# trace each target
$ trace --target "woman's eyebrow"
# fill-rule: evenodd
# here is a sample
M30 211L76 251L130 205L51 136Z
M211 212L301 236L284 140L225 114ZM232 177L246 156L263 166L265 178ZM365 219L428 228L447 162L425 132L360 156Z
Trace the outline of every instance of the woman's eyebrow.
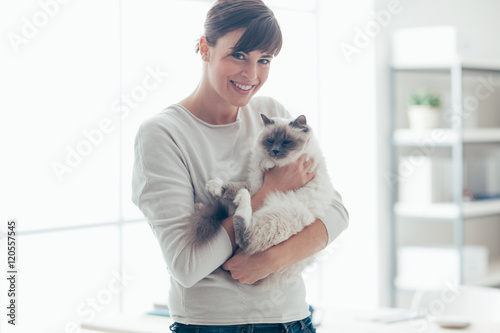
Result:
M240 52L248 55L250 53L242 50L238 50L233 46L234 47L230 47L230 50L234 52ZM274 55L270 54L266 54L261 56L264 58L274 58Z

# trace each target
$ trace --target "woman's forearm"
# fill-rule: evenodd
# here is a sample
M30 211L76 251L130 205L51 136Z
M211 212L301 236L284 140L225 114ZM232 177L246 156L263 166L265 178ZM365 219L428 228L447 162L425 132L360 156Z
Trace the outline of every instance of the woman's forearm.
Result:
M273 266L278 268L279 271L311 256L319 252L325 248L328 242L328 234L325 226L321 220L317 219L312 224L306 227L300 232L292 236L285 241L267 250L273 255L269 256L277 262Z
M269 274L277 272L304 259L305 259L320 251L326 246L328 238L327 231L321 220L316 220L313 224L309 225L300 232L287 240L264 251L249 256L245 255L238 251L236 254L223 264L222 268L230 272L232 278L237 280L241 283L248 284L253 284L258 281L267 277Z

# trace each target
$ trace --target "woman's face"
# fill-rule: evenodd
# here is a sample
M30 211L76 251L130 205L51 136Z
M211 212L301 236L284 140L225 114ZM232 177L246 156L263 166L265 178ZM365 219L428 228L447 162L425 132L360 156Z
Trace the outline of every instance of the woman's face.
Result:
M251 98L261 87L267 81L272 55L256 50L249 53L237 52L232 47L236 45L243 33L245 29L239 29L228 33L217 40L216 46L209 46L207 78L211 86L219 97L231 105L238 107L245 106Z

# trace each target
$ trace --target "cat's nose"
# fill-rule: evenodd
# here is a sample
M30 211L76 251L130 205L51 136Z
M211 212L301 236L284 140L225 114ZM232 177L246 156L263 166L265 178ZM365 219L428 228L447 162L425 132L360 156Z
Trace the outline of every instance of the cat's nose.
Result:
M279 150L275 149L274 148L273 152L276 156L279 152Z

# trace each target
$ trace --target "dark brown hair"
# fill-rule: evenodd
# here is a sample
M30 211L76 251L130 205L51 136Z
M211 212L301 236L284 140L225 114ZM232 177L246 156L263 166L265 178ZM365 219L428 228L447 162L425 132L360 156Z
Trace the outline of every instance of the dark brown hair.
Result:
M213 5L207 14L204 26L205 30L205 36L209 45L215 46L219 38L232 31L242 28L246 29L240 39L234 47L235 51L239 51L247 53L256 50L276 55L280 52L282 45L282 37L281 30L273 12L260 0L218 0ZM196 45L196 52L199 52L199 45Z

